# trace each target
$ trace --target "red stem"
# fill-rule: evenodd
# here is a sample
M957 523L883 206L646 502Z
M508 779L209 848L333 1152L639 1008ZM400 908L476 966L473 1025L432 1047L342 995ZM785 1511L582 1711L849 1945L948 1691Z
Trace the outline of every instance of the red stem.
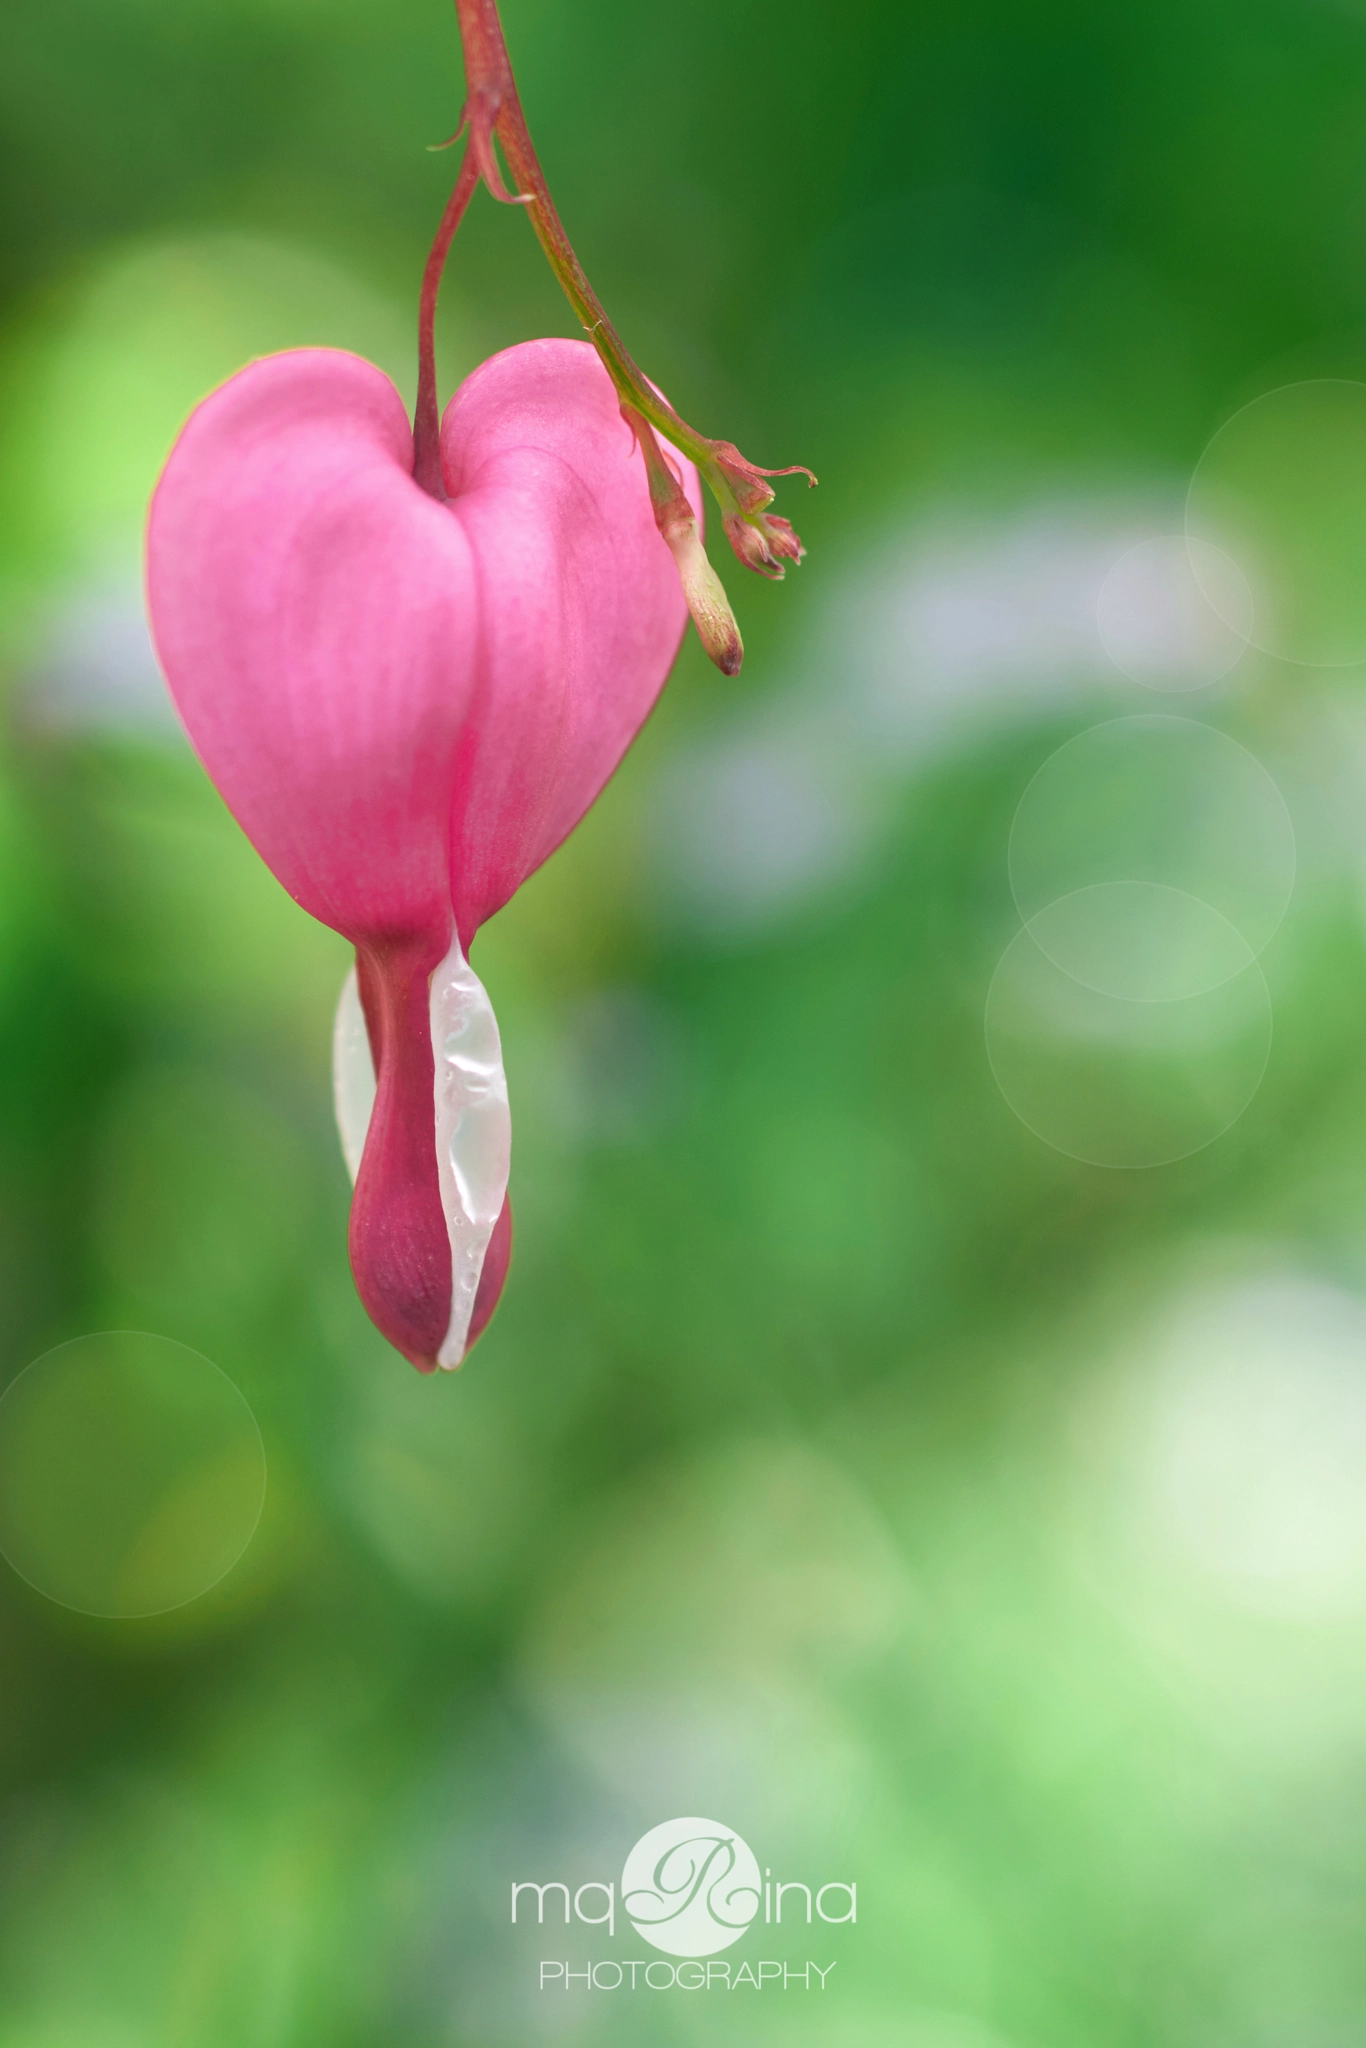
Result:
M474 150L467 145L457 182L448 201L429 254L422 281L419 316L419 375L414 427L414 481L442 503L447 499L440 450L440 424L435 361L435 318L440 284L447 253L480 176Z
M651 428L692 459L722 508L723 526L739 559L748 567L781 578L784 560L800 560L802 549L788 522L764 517L774 493L768 477L794 472L765 470L747 461L732 444L699 435L665 402L632 360L582 270L552 200L525 121L499 17L498 0L455 0L465 62L467 95L461 124L470 130L469 156L495 199L524 204L548 260L613 383L646 460L657 525L674 554L690 608L709 654L730 675L739 667L741 639L723 589L705 556L689 502L656 445ZM495 137L501 144L515 190L507 192L498 166Z

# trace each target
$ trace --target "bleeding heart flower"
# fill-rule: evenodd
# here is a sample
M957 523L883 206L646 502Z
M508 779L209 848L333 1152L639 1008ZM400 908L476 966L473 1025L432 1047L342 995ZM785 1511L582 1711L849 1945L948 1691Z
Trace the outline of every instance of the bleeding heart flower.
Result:
M686 610L610 379L587 343L544 340L508 350L477 369L451 401L440 430L444 501L415 482L413 436L398 392L372 365L338 351L304 350L253 363L200 405L175 446L153 500L148 531L148 597L158 652L189 733L225 800L273 872L303 907L356 945L358 991L378 1087L356 1181L350 1236L353 1271L367 1309L384 1334L420 1368L458 1364L496 1305L510 1253L507 1108L496 1022L466 958L476 931L565 838L612 774L663 686L686 624Z
M770 576L803 553L789 523L768 513L774 474L688 426L633 364L574 257L529 139L494 0L456 0L467 66L466 157L429 255L420 295L418 400L413 428L390 381L361 359L328 350L301 350L250 365L200 406L178 440L153 499L148 530L148 601L159 655L187 727L216 785L264 859L299 903L356 945L356 976L344 991L335 1035L338 1116L355 1185L349 1244L358 1289L376 1325L421 1369L458 1365L496 1306L508 1265L510 1124L497 1021L467 955L475 933L569 833L608 780L663 687L690 609L710 658L734 675L744 652L727 596L702 547L699 471L710 483L738 558ZM546 340L510 350L479 368L438 418L434 344L436 298L450 241L481 178L497 198L523 206L592 344ZM495 137L521 190L504 189Z

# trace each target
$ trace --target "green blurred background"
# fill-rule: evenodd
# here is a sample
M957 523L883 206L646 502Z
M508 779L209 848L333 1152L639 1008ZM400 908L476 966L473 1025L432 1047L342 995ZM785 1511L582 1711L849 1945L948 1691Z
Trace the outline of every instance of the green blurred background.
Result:
M1252 649L1220 681L1177 646L1157 695L1122 604L1103 640L1096 606L1131 549L1181 532L1186 487L1225 420L1294 379L1366 379L1366 9L1347 0L1160 0L1100 11L1075 5L505 0L532 133L580 256L636 356L690 418L765 462L809 461L822 487L782 489L811 553L781 590L723 564L749 646L743 677L723 682L689 641L658 714L598 810L480 940L476 960L502 1020L515 1120L516 1265L496 1323L455 1380L420 1381L368 1327L346 1268L347 1178L330 1118L330 1028L347 952L294 908L246 846L177 732L142 625L138 557L145 499L185 412L252 353L324 341L370 354L411 394L416 280L449 183L462 81L448 0L9 0L0 77L0 645L7 705L0 797L0 1266L4 1375L91 1330L160 1332L216 1361L252 1404L270 1465L264 1518L239 1564L199 1600L143 1621L76 1614L0 1566L0 2048L517 2048L534 2041L898 2048L1348 2048L1366 2038L1366 639L1366 439L1340 384L1321 445L1281 487L1352 658L1321 669ZM1057 1046L1020 1036L1044 1105L1027 1129L995 1083L982 1026L996 965L1021 929L1008 864L1013 819L1040 764L1101 722L1156 714L1206 722L1253 752L1286 802L1299 851L1293 898L1247 982L1260 1056L1229 1085L1064 1018ZM823 1995L538 1993L536 1958L651 1952L507 1927L509 1880L611 1876L646 1827L688 1812L720 1817L781 1875L856 1880L859 1924L735 1950L838 1962ZM491 349L573 325L523 220L480 197L455 247L442 306L443 395ZM1191 1156L1144 1170L1084 1163L1047 1143L1049 1116L1081 1115L1100 1159L1178 1087ZM1220 790L1154 802L1144 858L1169 888ZM1088 783L1059 811L1065 890L1086 888L1107 802ZM1216 1067L1247 1018L1191 1026ZM64 1540L94 1541L77 1501Z

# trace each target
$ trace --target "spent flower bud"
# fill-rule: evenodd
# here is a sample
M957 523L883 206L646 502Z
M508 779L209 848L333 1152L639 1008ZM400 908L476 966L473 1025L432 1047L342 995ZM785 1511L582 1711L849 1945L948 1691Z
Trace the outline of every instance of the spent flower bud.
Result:
M698 464L722 506L724 530L737 557L747 567L776 580L783 578L785 561L800 562L805 551L790 521L766 512L775 495L769 477L803 473L812 486L818 480L803 464L768 471L749 462L731 442L709 441Z
M781 580L785 573L784 560L799 562L806 552L790 522L780 516L764 513L746 515L737 512L723 514L723 527L734 551L744 565L775 580Z
M698 528L697 518L675 464L663 451L650 425L632 405L622 405L621 412L645 461L654 520L674 559L688 608L709 658L729 677L738 673L743 662L743 642L725 590L707 556Z

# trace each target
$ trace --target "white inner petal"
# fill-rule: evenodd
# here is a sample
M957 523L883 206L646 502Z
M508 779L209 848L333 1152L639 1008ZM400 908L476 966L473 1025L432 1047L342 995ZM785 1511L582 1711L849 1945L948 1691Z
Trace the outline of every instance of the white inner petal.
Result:
M432 978L430 1015L434 1059L437 1164L452 1256L451 1313L447 1336L438 1354L438 1363L451 1370L462 1363L479 1279L492 1233L504 1203L510 1167L510 1111L497 1022L484 986L463 957L458 936Z
M465 960L457 937L431 981L430 1017L435 1073L434 1121L438 1176L452 1259L451 1320L437 1362L451 1370L463 1361L478 1283L492 1233L503 1206L510 1167L510 1112L497 1021L483 985ZM353 1181L357 1176L377 1087L354 967L343 984L334 1027L333 1056L334 1101L343 1150Z
M376 1095L376 1080L354 964L344 980L335 1017L333 1040L333 1081L335 1113L343 1152L353 1185L357 1177Z

